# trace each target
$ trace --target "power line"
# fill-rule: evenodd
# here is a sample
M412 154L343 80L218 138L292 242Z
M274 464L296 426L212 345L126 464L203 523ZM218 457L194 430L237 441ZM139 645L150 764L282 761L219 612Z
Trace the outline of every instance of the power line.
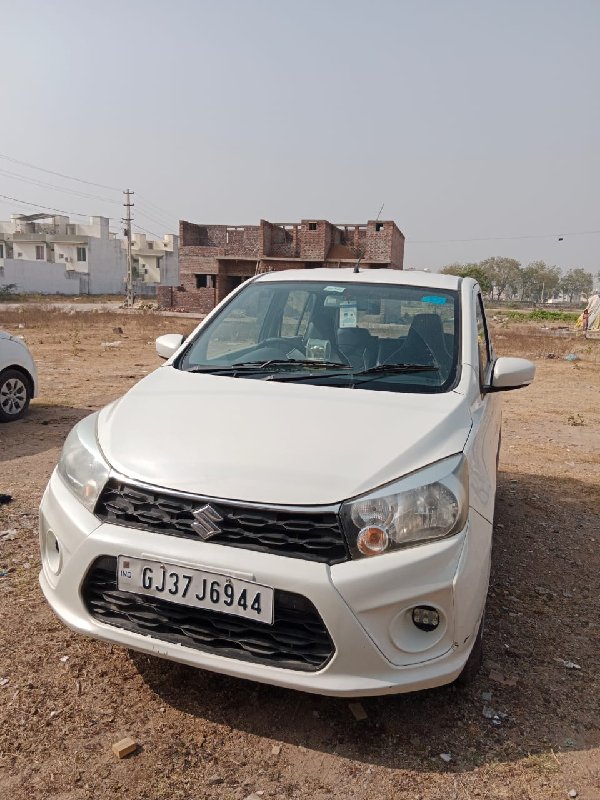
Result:
M153 208L157 211L161 212L169 217L171 216L171 212L166 209L156 205L156 203L151 203L150 200L146 200L142 195L143 200L142 204ZM139 204L139 198L138 200L138 206Z
M591 231L584 231L563 233L541 234L532 234L512 236L498 236L482 237L459 239L433 240L417 240L407 239L406 242L412 244L435 244L458 243L497 241L503 241L529 239L555 238L561 240L562 237L571 236L579 236L600 234L600 230L595 230Z
M0 158L19 165L34 169L63 178L85 184L113 191L121 192L121 189L115 187L94 182L72 176L59 172L40 167L27 162L21 161L6 155L0 154Z
M112 204L120 205L119 201L97 195L81 192L66 187L62 187L49 183L8 171L0 169L0 175L7 177L16 179L39 187L46 188L70 194L87 199L92 199Z
M0 199L0 204L5 205L10 207L13 213L16 209L25 213L31 213L31 208L27 208L26 206L22 205L20 201L14 201L8 202L5 200Z
M63 214L86 217L93 216L85 213L71 211L29 202L10 196L0 194L0 197L9 200L13 201L22 205L53 211ZM107 218L113 221L117 221L117 218Z
M58 212L58 213L84 217L93 216L86 213L77 212L46 206L25 201L15 197L0 194L0 198L25 206ZM160 240L164 239L162 235L147 229L135 223L133 223L135 227L152 236ZM108 217L110 222L121 224L123 220L119 218Z
M67 193L87 199L92 199L113 204L121 204L117 200L77 191L38 180L34 178L5 170L0 170L0 174L34 185ZM38 166L29 162L23 161L1 153L0 158L12 163L83 184L120 192L119 188L83 179L70 175ZM171 218L171 212L142 197L142 208L146 207L150 210L141 213L149 219L162 226L176 229L178 225L166 220ZM162 218L163 213L166 217Z
M23 176L0 169L0 175L17 178L29 184L44 188L47 188L64 192L86 199L92 199L112 204L118 204L118 201L96 195L80 192L41 181ZM178 225L157 218L143 211L138 212L153 222L168 229L177 229ZM64 212L74 214L77 212ZM85 213L80 216L88 216ZM18 201L22 203L27 201Z
M140 211L138 207L138 214L150 222L151 224L166 228L168 230L177 230L178 226L147 214L144 210Z
M137 228L145 233L157 238L157 239L162 240L163 236L147 229L143 227L136 223L133 223L133 226Z
M136 205L143 215L149 219L162 226L173 227L173 220L176 219L174 215L166 212L165 213L157 212L150 208L146 203L138 201Z
M121 205L118 200L84 192L79 192L71 188L58 186L38 179L9 171L0 169L0 175L18 180L33 185L62 192L87 199L91 199L116 205ZM120 191L115 187L99 184L44 168L0 154L0 158L4 159L13 163L19 164L51 174L88 185L97 186L116 191ZM141 210L142 214L155 223L168 228L178 228L177 224L162 217L163 212L170 218L170 213L145 199L141 205L150 209L155 208L159 213Z

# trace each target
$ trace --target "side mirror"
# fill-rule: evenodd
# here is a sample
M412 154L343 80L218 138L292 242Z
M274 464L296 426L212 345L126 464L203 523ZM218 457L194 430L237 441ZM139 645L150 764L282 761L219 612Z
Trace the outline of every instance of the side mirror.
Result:
M158 337L156 340L156 351L159 356L164 359L169 359L179 348L184 340L184 336L180 334L166 334Z
M494 362L490 385L484 387L484 392L490 392L505 391L520 388L528 385L533 381L535 374L535 366L530 360L514 357L500 357Z

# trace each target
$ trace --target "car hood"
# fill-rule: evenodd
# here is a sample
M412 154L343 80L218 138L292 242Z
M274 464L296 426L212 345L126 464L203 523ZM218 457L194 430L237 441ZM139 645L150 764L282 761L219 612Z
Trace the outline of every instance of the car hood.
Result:
M462 450L472 424L464 396L453 392L429 395L350 389L188 373L166 366L148 375L119 400L102 410L98 422L98 442L111 466L125 476L161 487L223 499L292 505L330 504L352 497Z

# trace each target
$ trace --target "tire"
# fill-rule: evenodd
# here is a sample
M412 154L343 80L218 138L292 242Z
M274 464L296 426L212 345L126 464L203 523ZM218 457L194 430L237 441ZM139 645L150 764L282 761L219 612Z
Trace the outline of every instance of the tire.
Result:
M460 686L467 686L471 684L481 669L483 662L484 648L483 644L485 613L482 617L474 644L468 659L462 671L454 683Z
M20 419L27 411L32 395L31 382L28 375L20 370L8 368L0 374L0 423L14 421Z

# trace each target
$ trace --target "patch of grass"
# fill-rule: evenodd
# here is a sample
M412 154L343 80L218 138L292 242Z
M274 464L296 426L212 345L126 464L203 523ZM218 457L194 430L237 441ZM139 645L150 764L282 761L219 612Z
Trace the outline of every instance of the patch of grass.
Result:
M567 322L575 323L580 315L576 312L558 311L553 311L539 308L528 312L509 310L502 312L506 317L522 321L528 321Z
M526 769L536 769L540 774L553 773L559 772L561 768L559 763L556 759L556 757L548 753L542 753L538 754L532 754L523 759L522 764Z

